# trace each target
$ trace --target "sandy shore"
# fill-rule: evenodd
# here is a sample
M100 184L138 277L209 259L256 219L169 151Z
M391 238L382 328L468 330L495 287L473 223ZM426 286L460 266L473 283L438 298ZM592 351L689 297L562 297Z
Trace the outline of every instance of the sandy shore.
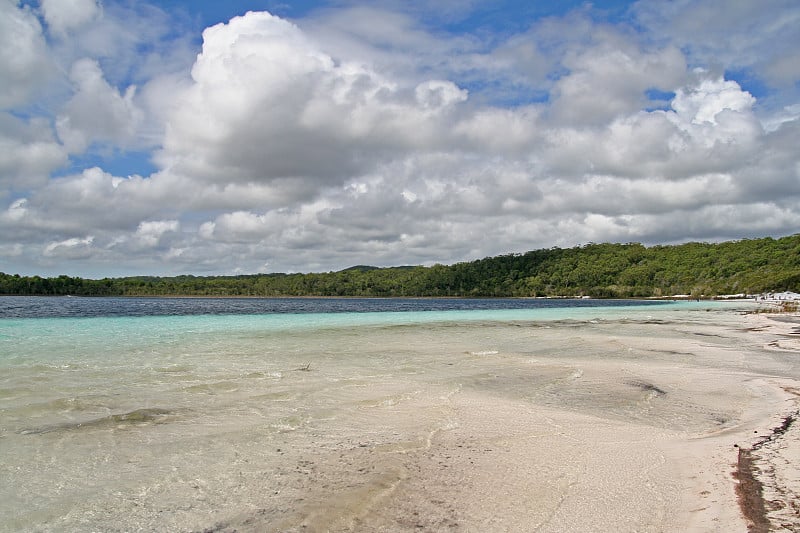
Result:
M154 354L142 372L140 360L130 373L136 385L125 396L148 401L113 413L157 413L156 417L99 416L100 423L34 424L23 418L16 430L1 433L0 531L371 532L735 532L800 531L800 317L786 314L744 314L740 303L729 307L694 305L679 309L639 309L602 317L545 321L455 322L303 330L298 333L240 338L241 333L181 339L171 352ZM38 370L45 375L75 379L76 370ZM57 409L71 408L75 401L56 401Z
M745 445L740 445L735 477L740 481L737 490L739 504L751 532L784 531L800 531L800 423L800 389L797 382L789 381L781 386L787 395L780 423L750 439ZM753 329L770 336L767 345L772 350L800 356L800 317L791 315L763 316L751 318L754 323Z
M527 532L610 531L691 532L800 531L800 427L792 421L800 406L800 383L791 376L796 366L768 356L793 357L800 354L795 318L748 314L735 324L686 328L685 336L664 339L641 336L583 338L587 345L618 346L621 353L672 354L674 359L638 357L607 360L576 356L563 360L514 361L461 384L433 401L422 394L384 408L389 425L357 438L321 447L313 457L296 458L298 466L274 490L275 505L220 523L206 531L490 531ZM519 388L538 383L545 376L559 387L560 406L534 394L520 401ZM732 327L747 346L720 346L704 340ZM408 440L417 419L440 421L427 433ZM761 356L767 367L756 372Z

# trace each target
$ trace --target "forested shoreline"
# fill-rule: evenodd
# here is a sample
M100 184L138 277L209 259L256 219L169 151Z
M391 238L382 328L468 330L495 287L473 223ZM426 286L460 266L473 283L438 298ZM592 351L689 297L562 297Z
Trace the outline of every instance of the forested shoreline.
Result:
M296 274L279 273L232 276L191 276L162 277L142 276L96 279L61 276L48 278L0 273L0 295L149 296L225 296L258 297L315 296L399 297L497 297L588 296L598 298L665 297L679 294L694 297L708 297L725 294L755 294L764 292L789 290L800 292L800 234L777 239L769 238L740 240L712 244L695 242L678 245L646 247L638 243L618 244L592 244L566 249L554 248L504 255L450 265L387 267L357 266L336 272Z

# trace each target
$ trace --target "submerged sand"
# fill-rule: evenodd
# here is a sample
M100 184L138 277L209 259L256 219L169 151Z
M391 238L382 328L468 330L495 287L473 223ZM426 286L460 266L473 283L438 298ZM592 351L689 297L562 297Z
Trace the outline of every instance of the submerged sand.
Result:
M790 315L764 315L725 310L645 318L543 323L490 323L366 328L362 331L329 330L312 337L243 339L224 346L230 361L200 381L197 372L211 372L206 365L154 368L155 384L148 390L167 398L197 398L185 408L157 410L158 402L124 416L103 417L101 423L23 428L0 435L5 452L1 530L71 531L380 532L431 531L482 532L547 532L800 531L800 423L795 423L800 405L800 318ZM245 368L268 360L252 348L274 346L280 341L282 353L299 353L303 364L281 362L285 370Z

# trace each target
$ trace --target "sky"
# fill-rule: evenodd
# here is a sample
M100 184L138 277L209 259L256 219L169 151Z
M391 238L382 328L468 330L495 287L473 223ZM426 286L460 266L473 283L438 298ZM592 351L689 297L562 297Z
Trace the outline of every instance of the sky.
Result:
M426 0L171 0L0 0L0 271L22 275L104 277L136 275L222 275L279 272L325 272L360 265L386 266L448 264L502 254L599 242L640 242L647 245L782 236L800 232L800 5L796 0L546 1Z

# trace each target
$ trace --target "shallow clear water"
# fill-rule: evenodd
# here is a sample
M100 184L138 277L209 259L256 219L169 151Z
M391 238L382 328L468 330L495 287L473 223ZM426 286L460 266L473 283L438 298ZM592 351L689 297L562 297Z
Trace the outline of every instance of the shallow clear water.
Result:
M705 365L696 354L677 350L656 353L638 349L635 340L656 334L682 342L696 326L736 312L736 305L701 302L647 304L619 302L597 307L597 301L562 301L560 306L531 305L532 300L393 300L105 300L63 299L0 299L6 318L0 319L0 530L75 531L204 530L223 518L254 512L288 514L307 491L285 469L297 470L305 458L338 449L378 445L394 449L414 445L449 424L445 399L463 390L609 417L634 418L661 428L679 424L697 430L725 424L736 412L703 412L701 397L687 416L685 404L653 408L654 389L635 373L613 379L582 374L581 361L601 358L613 364L648 359L657 364ZM724 346L738 346L742 338L726 333L708 341ZM268 506L264 494L285 498ZM629 341L609 341L610 336L620 336Z

